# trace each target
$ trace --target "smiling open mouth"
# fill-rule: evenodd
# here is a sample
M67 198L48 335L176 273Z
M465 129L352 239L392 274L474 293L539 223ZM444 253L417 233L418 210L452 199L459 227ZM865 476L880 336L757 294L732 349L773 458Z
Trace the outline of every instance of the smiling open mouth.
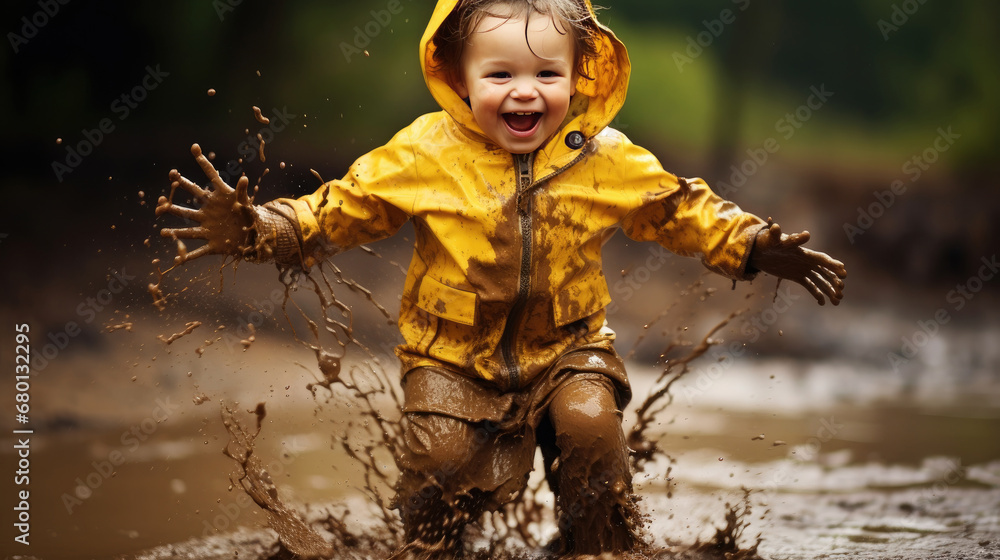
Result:
M504 113L502 116L508 128L515 133L532 133L542 118L542 113L536 112L513 112L511 113Z

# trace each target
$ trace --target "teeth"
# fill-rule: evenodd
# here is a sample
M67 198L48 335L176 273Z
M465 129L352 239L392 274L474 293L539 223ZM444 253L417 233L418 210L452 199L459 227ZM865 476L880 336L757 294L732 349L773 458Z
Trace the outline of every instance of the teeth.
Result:
M514 112L513 114L520 116L529 116L535 114L535 112Z

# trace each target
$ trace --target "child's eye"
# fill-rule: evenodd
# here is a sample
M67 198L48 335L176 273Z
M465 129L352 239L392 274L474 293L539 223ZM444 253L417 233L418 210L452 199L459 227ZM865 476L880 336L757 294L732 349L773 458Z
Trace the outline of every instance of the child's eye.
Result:
M547 70L545 71L539 72L538 77L543 78L552 78L559 77L559 73L552 71Z
M511 78L511 74L509 72L501 71L499 72L494 72L487 75L488 78L499 79L507 79Z

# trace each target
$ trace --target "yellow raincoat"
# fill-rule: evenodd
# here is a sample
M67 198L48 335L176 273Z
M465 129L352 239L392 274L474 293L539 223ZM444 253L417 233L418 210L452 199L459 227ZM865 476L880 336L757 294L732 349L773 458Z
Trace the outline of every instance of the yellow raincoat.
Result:
M630 65L624 45L604 27L597 59L588 61L590 80L581 77L564 124L557 134L533 154L515 155L492 145L475 121L469 107L432 67L433 35L457 1L440 0L419 46L426 84L444 111L421 116L382 146L356 160L343 179L327 182L315 193L295 200L279 199L269 207L295 219L302 265L310 267L321 258L393 235L409 219L416 230L415 251L404 286L398 325L405 341L397 350L404 372L423 366L437 366L491 382L507 391L522 387L565 353L584 345L610 348L615 334L605 327L605 307L612 301L602 269L601 247L618 228L637 241L655 241L677 254L700 257L707 268L732 279L748 279L747 263L755 235L763 221L713 194L701 179L685 180L666 172L654 156L608 126L625 101Z

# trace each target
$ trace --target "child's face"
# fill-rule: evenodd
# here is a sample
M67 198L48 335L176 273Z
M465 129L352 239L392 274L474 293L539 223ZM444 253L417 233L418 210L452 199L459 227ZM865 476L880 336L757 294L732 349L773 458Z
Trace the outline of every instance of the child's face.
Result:
M535 151L557 131L567 113L571 97L575 92L574 43L570 33L557 27L549 16L533 13L527 22L527 39L524 19L484 18L467 44L462 59L462 80L454 88L463 98L468 97L475 120L488 137L499 146L512 153L529 153Z

